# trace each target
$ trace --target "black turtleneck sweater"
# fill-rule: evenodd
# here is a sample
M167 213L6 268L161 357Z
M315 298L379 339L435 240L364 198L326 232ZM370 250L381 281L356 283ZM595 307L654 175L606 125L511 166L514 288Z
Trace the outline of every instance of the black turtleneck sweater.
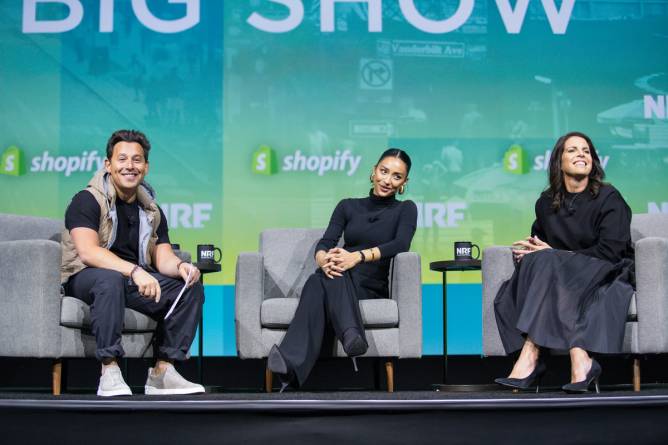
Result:
M316 246L315 252L322 250L327 251L336 246L342 235L344 236L344 249L350 252L378 247L381 253L381 260L372 262L360 263L351 270L357 282L368 295L359 295L359 298L388 298L388 279L390 260L398 253L408 251L417 226L417 207L411 200L399 201L393 196L384 198L376 196L371 192L367 198L351 198L340 201L333 212L328 226L322 238Z
M537 236L554 248L572 251L591 256L614 263L627 259L632 259L634 254L630 235L631 210L619 192L612 185L606 184L600 188L598 195L594 197L588 190L578 193L566 193L560 209L556 211L552 208L552 197L545 191L537 201L535 207L536 219L532 227L532 235Z

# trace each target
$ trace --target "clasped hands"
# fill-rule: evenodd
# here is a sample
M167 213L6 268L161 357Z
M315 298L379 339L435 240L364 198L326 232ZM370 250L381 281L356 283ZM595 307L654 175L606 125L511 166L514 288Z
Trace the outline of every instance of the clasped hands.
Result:
M541 250L552 248L547 243L541 240L536 236L531 236L521 240L517 241L512 244L512 251L515 261L519 262L527 254Z
M361 256L356 252L349 252L342 248L337 247L329 250L322 258L320 267L326 276L331 279L342 276L343 272L356 266L361 260Z

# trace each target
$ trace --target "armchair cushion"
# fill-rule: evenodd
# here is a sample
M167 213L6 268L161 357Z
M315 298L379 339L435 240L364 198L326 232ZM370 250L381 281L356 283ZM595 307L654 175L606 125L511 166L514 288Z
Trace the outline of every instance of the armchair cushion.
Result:
M388 299L366 299L360 301L360 309L365 328L389 328L398 326L399 318L398 307L396 301ZM262 301L261 310L261 322L263 327L275 329L287 329L294 316L299 300L296 298L273 298Z

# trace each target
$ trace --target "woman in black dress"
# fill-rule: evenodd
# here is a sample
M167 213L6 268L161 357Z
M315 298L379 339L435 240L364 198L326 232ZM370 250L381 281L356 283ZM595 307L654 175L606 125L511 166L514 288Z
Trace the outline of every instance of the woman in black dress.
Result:
M315 249L315 259L319 268L305 283L295 315L284 338L279 346L274 345L268 357L268 368L279 377L282 383L281 391L290 384L301 386L308 376L320 353L326 331L331 329L348 356L352 357L356 369L355 357L364 354L368 348L360 312L358 299L388 298L388 278L390 262L395 255L408 250L416 228L417 220L417 207L411 200L397 201L395 195L404 193L412 161L404 151L397 149L389 149L383 153L373 170L370 180L373 186L368 197L344 199L336 206L327 229ZM343 248L335 247L343 233L345 242Z
M503 284L494 302L496 319L504 348L508 354L521 350L509 377L494 380L499 384L513 388L526 389L537 384L547 368L540 358L541 348L569 351L571 360L571 381L561 388L568 392L587 392L593 382L598 393L598 379L603 369L589 353L621 353L627 312L633 292L633 252L630 233L631 210L617 190L611 185L603 183L604 173L591 138L579 132L571 132L559 138L551 154L549 169L549 187L538 199L535 206L536 218L529 237L513 244L513 253L517 266L512 278Z

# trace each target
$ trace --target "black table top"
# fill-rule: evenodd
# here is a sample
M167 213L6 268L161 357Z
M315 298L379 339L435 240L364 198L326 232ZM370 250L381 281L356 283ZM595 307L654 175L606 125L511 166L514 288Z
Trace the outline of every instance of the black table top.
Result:
M473 271L481 269L481 261L474 259L472 260L447 260L431 262L430 265L430 270L439 272L456 271Z
M220 263L210 262L199 262L193 264L199 269L201 274L212 273L221 271L221 265Z

